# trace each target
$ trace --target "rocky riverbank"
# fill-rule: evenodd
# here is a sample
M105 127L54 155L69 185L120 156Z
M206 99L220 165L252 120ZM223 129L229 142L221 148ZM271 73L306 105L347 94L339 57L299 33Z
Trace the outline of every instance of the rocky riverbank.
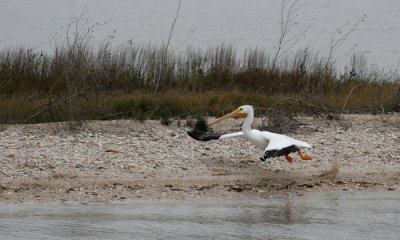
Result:
M400 115L341 115L338 120L330 120L308 117L301 117L296 119L301 123L295 131L287 135L309 142L314 148L306 151L316 159L312 161L302 161L293 153L294 163L289 165L283 157L261 162L258 158L264 154L254 147L244 138L228 139L221 141L199 142L192 139L185 133L188 129L184 120L165 126L156 121L147 121L143 123L129 120L83 122L71 128L71 124L57 123L29 125L2 125L0 131L0 201L6 202L23 201L106 201L145 198L172 198L252 196L267 197L273 194L288 193L301 194L305 191L400 190ZM240 131L240 120L232 120L220 124L214 131ZM257 128L257 121L253 126Z

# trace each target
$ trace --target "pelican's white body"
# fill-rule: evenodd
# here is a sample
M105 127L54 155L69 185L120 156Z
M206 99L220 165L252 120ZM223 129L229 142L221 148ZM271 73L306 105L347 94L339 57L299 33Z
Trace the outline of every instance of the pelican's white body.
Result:
M253 121L254 117L254 112L252 106L246 105L239 108L239 109L243 109L239 112L247 114L247 115L242 126L242 131L234 133L222 135L219 139L222 139L239 136L243 136L247 138L251 143L261 150L265 151L272 150L278 150L294 145L300 149L305 148L312 148L312 146L306 142L305 142L291 138L285 135L273 133L272 132L255 130L256 129L251 129L251 125Z

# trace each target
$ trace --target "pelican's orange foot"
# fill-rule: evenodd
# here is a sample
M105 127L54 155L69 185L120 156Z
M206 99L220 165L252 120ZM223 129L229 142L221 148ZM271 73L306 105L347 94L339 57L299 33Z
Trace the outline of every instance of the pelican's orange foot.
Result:
M307 155L305 155L301 156L301 159L304 160L313 160L313 158L312 157Z
M297 150L298 153L302 160L312 160L313 158L312 157L307 155L303 155L303 153L299 150Z
M285 155L286 160L290 163L294 162L293 161L293 158L288 155Z

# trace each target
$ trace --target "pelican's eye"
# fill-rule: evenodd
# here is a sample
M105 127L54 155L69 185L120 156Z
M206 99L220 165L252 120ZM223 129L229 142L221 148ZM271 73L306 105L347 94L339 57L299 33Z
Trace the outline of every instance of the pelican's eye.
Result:
M243 109L243 107L241 107L240 106L239 111L242 111Z

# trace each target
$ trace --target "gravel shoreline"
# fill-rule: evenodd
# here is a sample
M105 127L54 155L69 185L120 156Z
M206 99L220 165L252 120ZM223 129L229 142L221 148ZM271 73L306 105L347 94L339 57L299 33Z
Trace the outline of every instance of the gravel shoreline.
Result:
M227 139L223 141L199 142L192 139L185 133L188 129L183 120L179 123L175 122L169 126L162 126L159 121L147 121L143 123L131 120L103 121L91 121L82 123L76 131L67 130L68 123L57 123L26 125L3 125L0 130L0 201L5 202L28 201L79 201L83 202L125 200L140 198L160 198L225 197L250 196L268 197L273 194L290 193L301 194L306 191L400 190L400 115L352 115L340 115L338 120L330 120L308 117L300 117L296 120L302 123L296 131L287 135L309 142L315 148L305 151L316 159L312 161L302 161L294 154L294 164L288 164L283 157L262 162L258 159L263 154L243 138ZM214 128L217 131L235 131L240 129L240 120L230 120Z

